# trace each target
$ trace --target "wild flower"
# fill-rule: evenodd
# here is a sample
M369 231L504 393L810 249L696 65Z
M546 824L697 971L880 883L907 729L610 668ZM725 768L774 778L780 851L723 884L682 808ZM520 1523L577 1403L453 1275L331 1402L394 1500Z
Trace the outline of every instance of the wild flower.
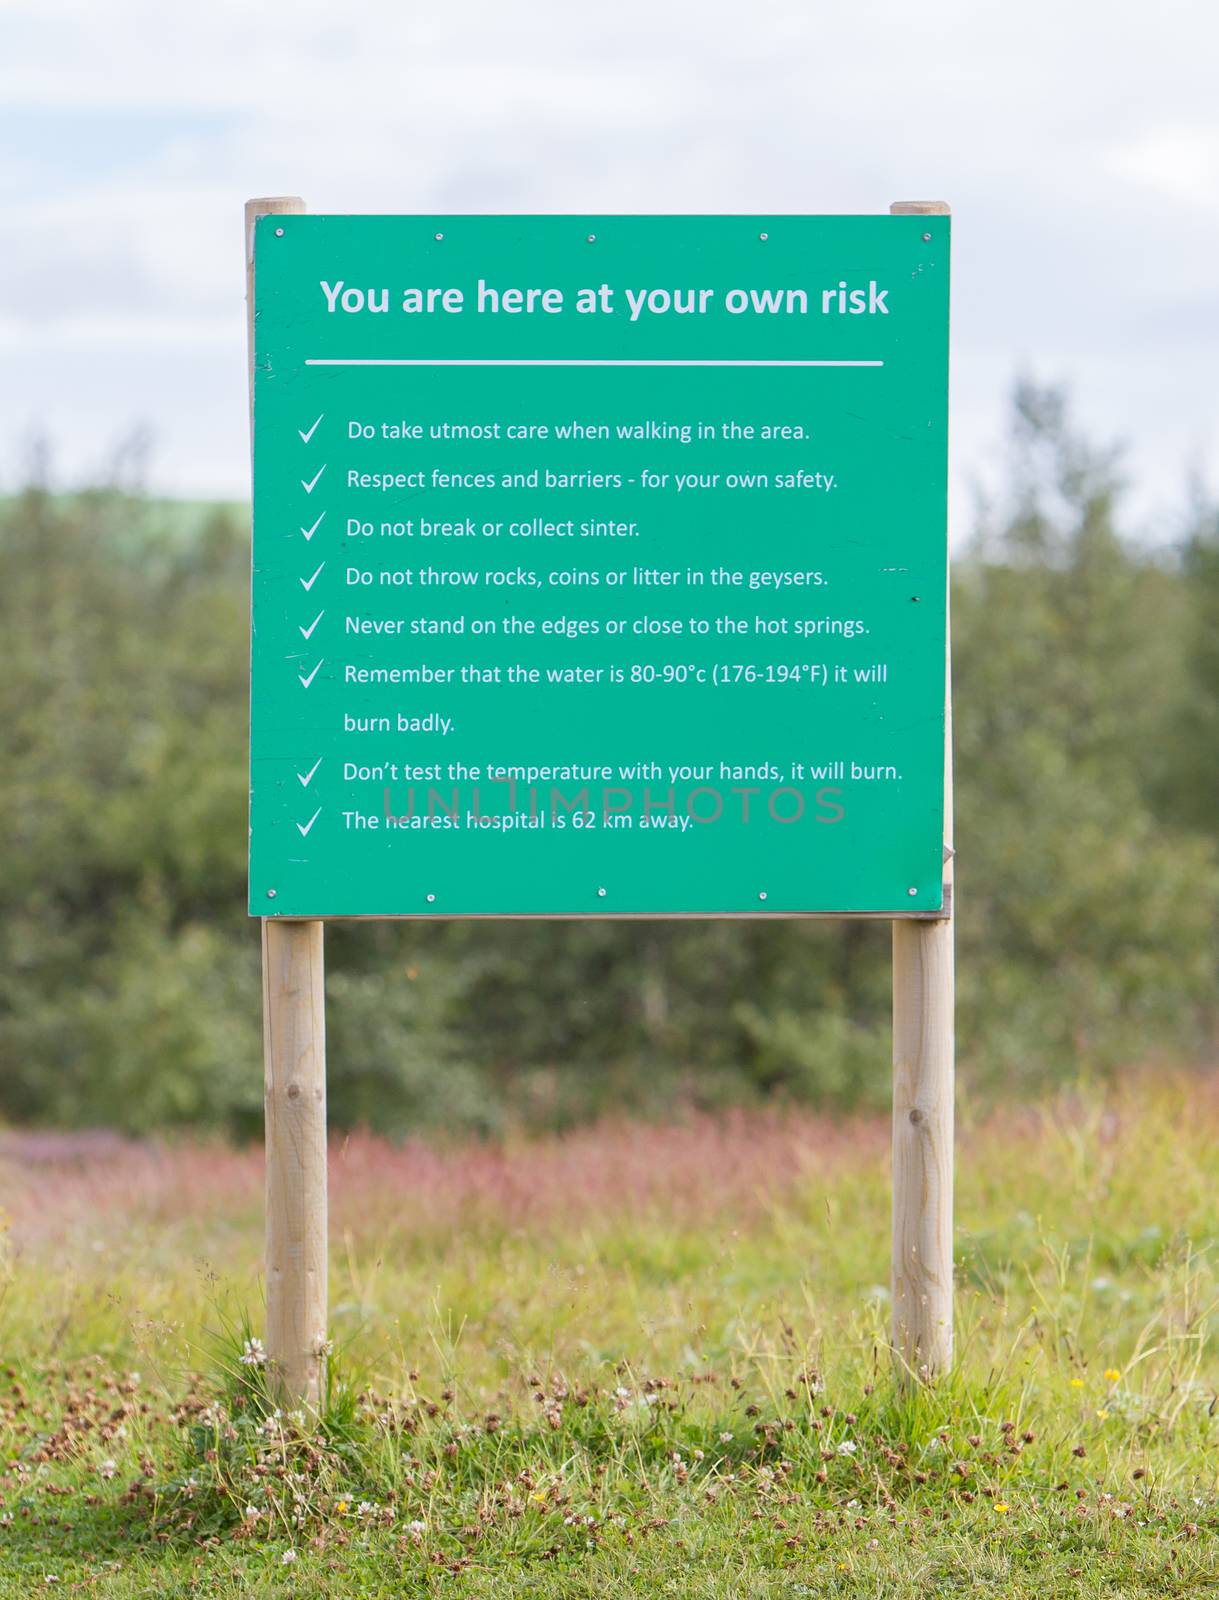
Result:
M853 1456L857 1451L857 1442L848 1439L840 1442L837 1448L837 1454L844 1456Z
M1010 1510L1010 1504L998 1501L994 1503L994 1511L999 1514L1007 1514Z
M251 1366L260 1366L265 1365L267 1359L265 1349L260 1339L254 1337L244 1340L243 1351L239 1359L242 1365Z
M1119 1369L1110 1367L1106 1368L1103 1375L1106 1381L1113 1383L1120 1381L1121 1373Z
M111 1479L116 1475L117 1467L116 1461L108 1458L101 1462L98 1469L100 1476L105 1479Z
M280 1564L286 1566L292 1564L297 1558L297 1552L291 1548L284 1551L280 1559Z

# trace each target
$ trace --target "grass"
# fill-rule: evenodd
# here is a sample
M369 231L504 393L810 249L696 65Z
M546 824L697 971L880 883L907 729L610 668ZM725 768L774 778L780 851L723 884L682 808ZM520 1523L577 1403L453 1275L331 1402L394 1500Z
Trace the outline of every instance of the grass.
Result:
M331 1390L318 1428L276 1411L259 1358L260 1163L256 1152L9 1138L0 1142L0 1180L8 1222L0 1304L0 1596L56 1591L113 1596L674 1596L678 1597L1191 1596L1219 1588L1219 1365L1213 1329L1219 1231L1219 1079L1142 1076L1110 1094L1069 1098L964 1131L959 1160L958 1365L950 1378L905 1397L894 1388L886 1346L888 1206L885 1127L774 1114L656 1128L609 1126L511 1147L394 1148L362 1136L333 1152Z

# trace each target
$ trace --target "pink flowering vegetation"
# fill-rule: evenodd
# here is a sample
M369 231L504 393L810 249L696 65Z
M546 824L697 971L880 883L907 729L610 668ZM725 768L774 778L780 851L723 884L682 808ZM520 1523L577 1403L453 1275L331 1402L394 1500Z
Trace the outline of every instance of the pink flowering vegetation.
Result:
M366 1130L333 1139L330 1162L332 1221L363 1236L390 1227L421 1233L441 1232L458 1225L493 1231L662 1212L670 1218L708 1218L730 1214L739 1221L752 1222L777 1200L843 1164L881 1163L888 1130L878 1119L835 1121L800 1112L737 1112L717 1117L694 1116L672 1125L610 1121L557 1136L498 1143L472 1141L446 1145L410 1141L394 1144ZM9 1134L0 1149L4 1203L17 1236L30 1241L117 1217L170 1226L198 1218L248 1219L262 1203L263 1152L211 1143L140 1143L114 1138Z

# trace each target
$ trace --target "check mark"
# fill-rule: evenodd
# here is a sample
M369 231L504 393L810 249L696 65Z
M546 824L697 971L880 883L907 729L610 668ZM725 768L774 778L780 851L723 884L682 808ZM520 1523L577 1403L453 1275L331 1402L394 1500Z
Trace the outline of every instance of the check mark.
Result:
M326 469L326 464L323 464L312 480L301 479L301 484L307 495L311 493Z
M304 787L308 787L313 777L324 758L319 757L307 774L303 775L297 773L298 782Z
M322 808L318 808L306 824L296 823L298 830L303 837L308 835Z
M316 627L324 615L324 610L319 613L308 627L298 625L298 629L306 640L310 638Z
M306 529L302 524L300 531L307 542L309 542L327 513L323 512L319 516L315 521L313 525Z
M323 419L324 413L317 418L312 426L306 431L299 429L297 431L303 443L309 443L318 426Z
M324 661L320 659L312 671L306 676L298 674L298 678L302 686L307 689L311 686L312 682Z
M326 562L322 562L309 579L301 578L298 580L307 593L311 589L323 568Z

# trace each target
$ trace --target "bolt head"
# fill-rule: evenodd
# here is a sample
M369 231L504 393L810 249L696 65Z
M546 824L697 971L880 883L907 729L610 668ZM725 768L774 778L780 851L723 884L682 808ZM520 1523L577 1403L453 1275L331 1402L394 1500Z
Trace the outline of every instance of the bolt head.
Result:
M276 237L283 237L285 231L282 227L278 227L275 231Z
M277 894L276 890L272 888L267 890L267 898L271 899L275 898Z

